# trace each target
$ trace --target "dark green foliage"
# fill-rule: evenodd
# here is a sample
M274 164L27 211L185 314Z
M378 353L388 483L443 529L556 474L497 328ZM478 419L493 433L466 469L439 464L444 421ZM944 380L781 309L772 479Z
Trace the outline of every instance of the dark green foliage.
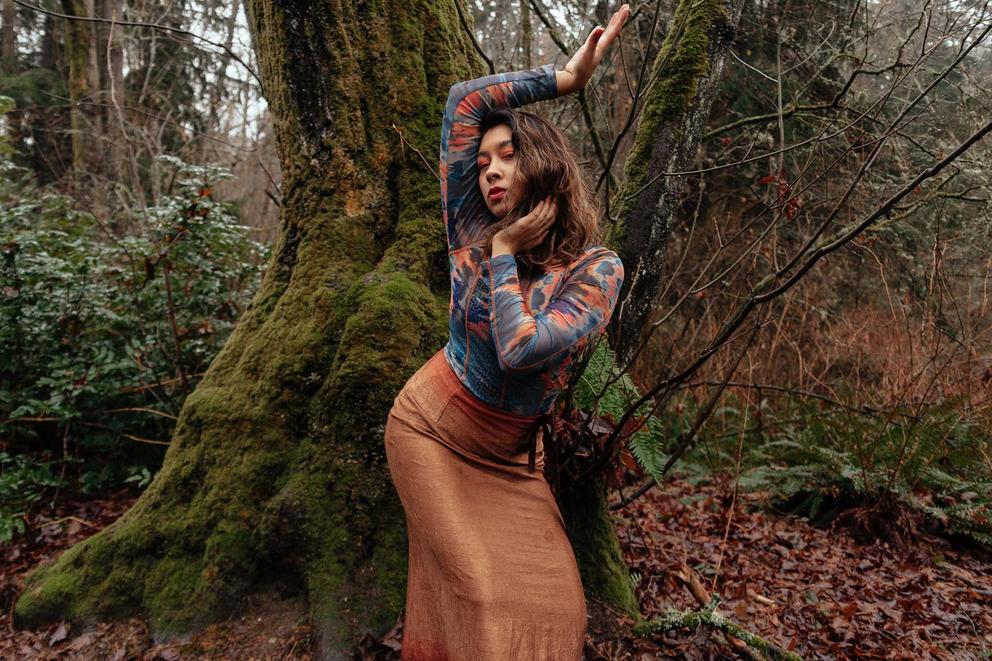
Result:
M59 486L62 482L52 472L51 462L40 462L27 455L11 455L6 452L0 452L0 542L6 543L11 541L15 534L25 530L23 515L26 510L42 498L46 488Z
M76 208L71 199L36 186L5 157L0 163L5 175L0 185L0 434L11 447L61 451L65 439L82 455L81 483L91 489L126 478L125 465L106 462L130 458L156 469L163 455L159 447L133 439L168 440L183 401L228 335L256 286L268 249L250 238L248 228L209 194L213 183L230 175L217 166L191 166L169 156L162 159L172 168L173 188L156 206L134 210L139 220L127 234L115 237L105 223ZM165 279L168 272L172 301L170 305ZM173 314L179 338L173 333Z
M616 376L619 372L614 353L605 342L599 342L596 347L583 373L577 382L574 397L575 406L589 413L595 413L616 423L642 394L629 375L625 373L618 380ZM667 441L677 436L678 420L666 420L664 408L644 420L644 425L627 440L627 446L646 472L658 481L662 480L660 471L668 459ZM641 417L648 416L654 404L650 399L635 413Z
M814 519L827 520L839 510L853 505L875 511L879 517L890 516L896 507L923 515L949 533L960 533L992 548L992 467L989 463L992 448L959 399L950 399L927 407L915 419L906 410L890 416L819 410L818 406L793 401L788 412L775 414L769 410L764 417L770 431L750 436L746 443L740 485L746 489L767 492L771 501ZM801 423L776 423L776 417L802 419Z

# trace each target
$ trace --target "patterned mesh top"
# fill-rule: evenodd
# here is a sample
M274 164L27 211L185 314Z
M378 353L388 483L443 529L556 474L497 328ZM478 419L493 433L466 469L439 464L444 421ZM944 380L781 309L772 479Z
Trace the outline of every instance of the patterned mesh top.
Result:
M440 156L442 206L448 244L451 286L449 306L449 339L444 349L445 357L457 376L473 394L488 405L524 416L546 415L567 383L569 370L575 355L607 327L624 277L623 265L616 253L602 245L589 245L573 263L536 275L528 287L523 287L514 255L504 254L486 258L484 247L487 227L498 220L487 208L478 184L477 154L481 141L480 123L487 113L498 107L514 107L558 96L554 65L548 64L535 69L495 74L452 85L443 116Z

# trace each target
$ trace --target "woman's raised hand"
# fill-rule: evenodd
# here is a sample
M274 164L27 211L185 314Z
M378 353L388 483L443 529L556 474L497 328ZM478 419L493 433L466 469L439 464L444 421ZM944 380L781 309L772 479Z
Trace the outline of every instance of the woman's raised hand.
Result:
M556 71L559 96L582 88L587 83L613 41L618 35L630 14L629 4L624 4L612 16L606 28L597 25L591 32L585 42L566 65L563 71Z
M514 254L528 250L542 243L557 217L557 202L551 197L547 197L536 204L529 213L502 229L494 235L492 243L492 255L504 252Z

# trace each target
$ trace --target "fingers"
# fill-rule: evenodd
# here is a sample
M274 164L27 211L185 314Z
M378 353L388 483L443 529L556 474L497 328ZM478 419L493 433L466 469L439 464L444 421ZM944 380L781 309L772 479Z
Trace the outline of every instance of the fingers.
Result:
M553 219L556 215L556 204L551 195L541 200L535 207L535 219L540 224L546 223L549 219Z
M509 227L520 226L518 231L520 246L524 249L529 249L541 243L546 237L548 232L553 226L558 214L558 205L554 195L541 199L531 210L528 214Z
M613 14L607 27L603 32L603 38L599 40L603 49L607 48L619 33L629 16L630 10L628 4L624 4L619 10Z
M552 198L548 197L541 200L534 206L528 216L520 220L527 225L526 231L522 228L522 243L525 249L529 249L543 242L557 215L557 210Z
M535 209L537 220L546 221L547 217L549 216L553 217L556 204L552 196L548 196L540 201L535 207Z
M533 207L529 213L518 221L518 222L527 227L527 231L532 231L539 234L552 225L557 216L557 204L552 195L541 200Z
M590 33L587 39L587 47L591 48L595 48L600 38L606 31L602 26L596 26Z
M541 236L548 229L552 226L557 216L557 204L550 196L543 199L537 203L526 217L521 219L528 227L528 231L537 236Z
M607 50L625 23L630 12L629 4L624 4L613 14L607 27L595 26L589 34L586 40L565 67L565 71L571 73L575 81L574 89L583 88Z
M530 216L532 221L539 223L544 215L544 208L547 198L546 198L535 204L533 209L530 210Z
M541 201L542 208L538 216L538 222L539 232L544 233L552 226L557 216L557 203L551 196Z

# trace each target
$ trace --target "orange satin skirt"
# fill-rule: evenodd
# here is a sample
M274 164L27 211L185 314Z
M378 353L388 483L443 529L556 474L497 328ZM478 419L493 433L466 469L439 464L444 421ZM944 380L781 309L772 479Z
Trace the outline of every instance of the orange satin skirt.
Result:
M523 417L483 403L462 384L440 350L409 379L396 398L385 427L385 447L389 470L405 511L409 546L409 563L401 658L405 661L580 661L586 629L586 604L575 558L557 503L543 474L544 456L542 440L537 443L536 472L528 472L528 433L537 417Z

